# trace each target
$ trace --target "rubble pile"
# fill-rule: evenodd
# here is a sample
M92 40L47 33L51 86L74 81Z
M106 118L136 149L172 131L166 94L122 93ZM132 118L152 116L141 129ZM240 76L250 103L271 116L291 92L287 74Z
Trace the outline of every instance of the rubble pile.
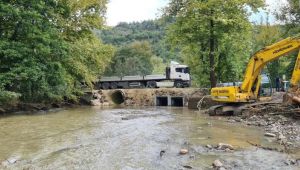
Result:
M242 115L237 117L229 118L231 121L240 122L244 123L250 126L259 126L264 128L266 132L264 136L271 138L278 141L278 143L282 145L287 150L294 150L291 148L300 148L300 108L294 105L288 105L277 103L262 103L260 104L250 105L242 110Z
M300 103L300 89L296 89L298 90L292 90L284 95L283 98L283 103L288 104L298 105L299 107Z

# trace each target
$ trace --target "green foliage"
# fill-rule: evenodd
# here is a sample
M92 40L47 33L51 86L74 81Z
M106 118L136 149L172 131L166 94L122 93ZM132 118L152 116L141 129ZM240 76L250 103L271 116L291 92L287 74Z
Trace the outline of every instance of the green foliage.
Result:
M17 103L19 99L19 98L21 95L17 93L8 91L4 91L0 90L0 106L7 105L13 105Z
M63 0L57 1L53 0L45 1L34 1L30 0L22 1L14 1L10 1L0 2L0 71L0 90L21 94L21 100L27 102L45 102L60 101L65 98L72 99L80 92L78 85L80 81L85 81L90 84L102 72L112 56L113 49L109 46L104 46L92 33L90 29L99 27L103 18L94 12L102 11L105 7L104 1L100 0L72 1Z
M300 31L300 4L299 0L287 0L288 3L284 6L283 6L279 12L277 12L277 19L285 23L284 28L285 26L285 31L290 35L298 34Z
M151 65L152 63L153 69L152 74L165 74L166 70L166 68L168 65L164 63L162 58L156 56L152 56L150 60L151 60Z
M151 74L153 69L153 65L151 63L151 58L153 55L150 44L146 41L142 41L144 42L134 42L128 45L121 47L116 53L111 63L110 67L106 70L106 75L110 76L113 75L117 76L136 75L144 75Z
M287 0L288 3L284 6L283 6L279 12L277 12L277 19L285 24L282 26L283 34L282 32L282 37L291 36L295 36L293 35L299 34L300 30L300 4L299 0ZM290 56L286 63L287 67L283 67L284 72L287 74L287 78L290 79L294 68L297 56L297 55L295 52L294 54L290 54Z
M245 6L249 6L254 10L264 5L264 1L260 0L243 0L227 1L219 0L201 1L193 0L189 1L177 0L172 0L169 5L165 10L165 16L167 20L175 19L175 23L168 27L168 42L171 42L172 46L183 49L182 53L190 57L187 59L193 74L196 79L197 84L203 86L208 86L209 82L214 87L217 81L230 81L240 79L242 72L241 72L245 59L248 58L250 51L250 43L249 39L251 34L251 25L248 19L249 15ZM209 73L209 80L206 78ZM198 62L197 64L193 62Z

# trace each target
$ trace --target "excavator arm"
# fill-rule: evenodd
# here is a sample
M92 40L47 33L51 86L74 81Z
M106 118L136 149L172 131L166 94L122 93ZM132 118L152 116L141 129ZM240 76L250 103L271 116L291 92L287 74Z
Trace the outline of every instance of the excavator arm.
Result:
M247 66L243 81L241 86L221 87L212 88L211 93L213 100L221 102L230 103L238 103L256 101L258 97L258 93L260 85L260 75L262 70L266 64L283 56L285 56L289 53L298 50L299 52L295 67L293 73L291 81L291 86L298 86L300 79L300 35L295 37L290 37L266 47L257 52L251 57L249 62Z
M295 91L295 88L298 88L298 85L300 81L300 50L298 54L298 55L294 69L294 71L293 71L290 83L293 90L294 89Z

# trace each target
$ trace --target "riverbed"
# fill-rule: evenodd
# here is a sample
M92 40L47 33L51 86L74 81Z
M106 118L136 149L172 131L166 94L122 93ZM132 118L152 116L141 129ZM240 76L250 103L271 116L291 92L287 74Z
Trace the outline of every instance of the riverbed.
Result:
M299 169L298 165L288 165L287 160L296 159L298 155L290 155L274 151L269 151L252 146L248 142L275 148L280 146L274 141L264 136L264 132L261 128L245 126L241 124L228 122L226 118L220 117L210 117L201 113L183 108L152 107L144 108L112 108L90 107L75 108L55 110L35 113L22 113L0 117L0 154L0 169L126 169L183 169L187 168L200 169L211 169L213 161L219 159L227 169ZM208 148L206 145L216 146L220 143L231 144L234 148L233 152ZM187 149L188 153L184 155L179 154L180 149Z

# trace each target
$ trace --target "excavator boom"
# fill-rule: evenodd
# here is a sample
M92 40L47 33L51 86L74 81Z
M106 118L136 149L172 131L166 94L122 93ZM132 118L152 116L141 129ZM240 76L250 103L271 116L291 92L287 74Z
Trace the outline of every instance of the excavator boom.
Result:
M298 50L299 52L295 67L292 75L291 84L293 86L298 86L300 79L300 35L295 37L290 37L273 44L262 49L254 54L250 59L245 72L244 79L241 86L221 87L216 87L211 89L211 95L213 100L225 103L239 103L252 102L258 100L258 94L260 86L260 75L262 70L266 64L281 57L285 56L289 53Z

